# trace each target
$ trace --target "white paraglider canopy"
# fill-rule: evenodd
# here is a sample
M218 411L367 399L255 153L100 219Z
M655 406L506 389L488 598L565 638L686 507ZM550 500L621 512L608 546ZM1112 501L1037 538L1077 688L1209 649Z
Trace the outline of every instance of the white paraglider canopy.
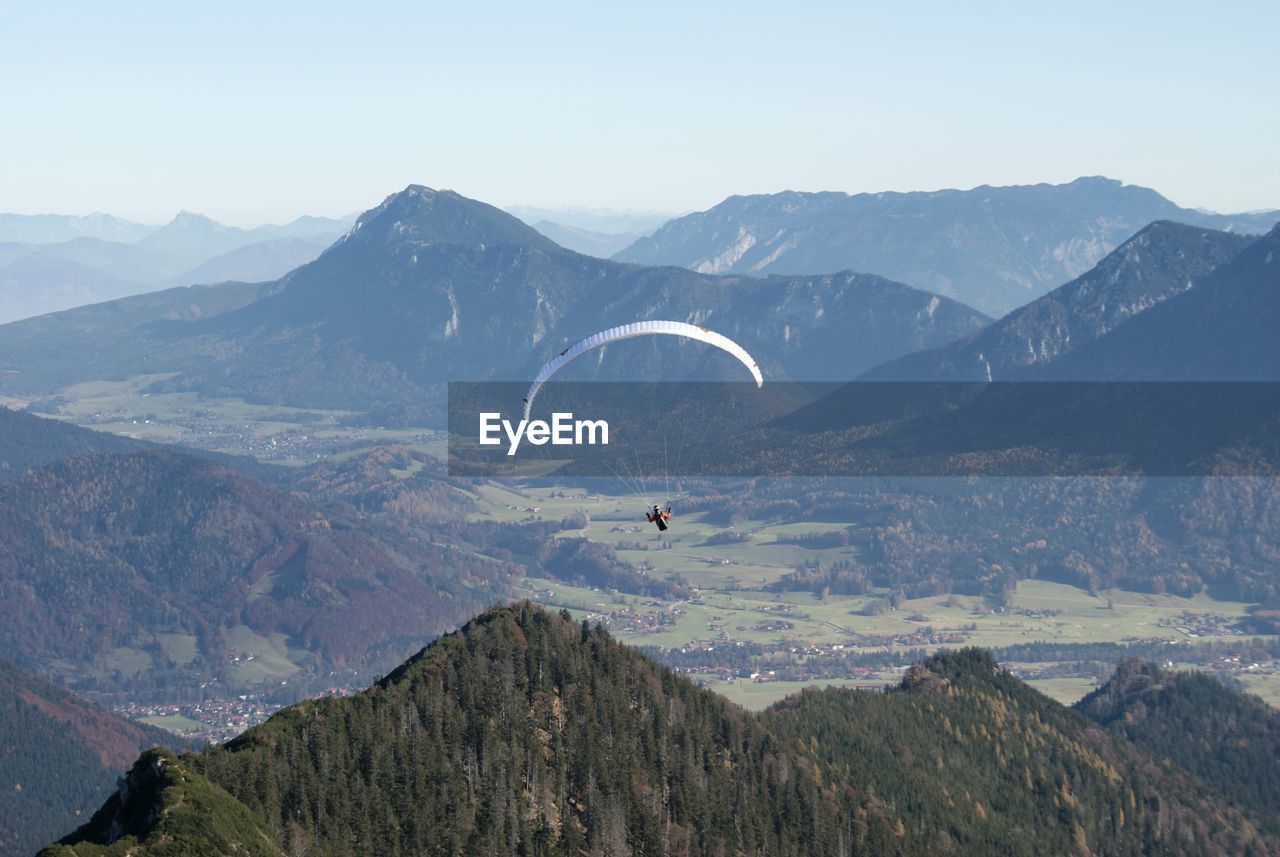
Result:
M750 372L758 387L763 386L763 378L757 363L743 347L721 334L700 326L683 322L652 320L631 323L608 329L594 334L571 346L544 365L532 383L524 400L524 418L528 419L535 398L541 386L565 365L585 353L612 343L643 336L656 335L672 335L698 340L726 351L742 363Z

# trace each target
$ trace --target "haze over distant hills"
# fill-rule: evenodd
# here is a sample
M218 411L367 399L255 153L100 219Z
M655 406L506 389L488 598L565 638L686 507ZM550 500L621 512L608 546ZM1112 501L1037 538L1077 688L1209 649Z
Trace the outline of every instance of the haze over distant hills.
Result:
M652 232L675 215L674 213L590 208L571 206L548 208L529 206L512 206L506 210L565 248L600 258L608 258Z
M546 221L564 227L605 235L633 234L639 236L649 234L677 215L676 212L598 208L575 206L545 207L516 205L503 209L528 224L535 227L539 221Z
M1215 377L1261 378L1277 361L1265 359L1275 289L1269 288L1275 232L1260 239L1164 221L1145 228L1085 274L994 324L964 305L868 274L776 277L710 276L683 269L639 267L577 255L493 207L449 192L412 186L361 216L355 228L320 257L272 283L169 291L0 326L0 393L47 394L69 383L158 372L177 373L156 390L190 390L262 401L362 411L379 421L421 420L440 400L438 386L445 380L527 379L543 361L591 331L640 318L670 318L706 324L736 339L756 356L770 379L845 380L874 369L877 379L999 379L1064 372L1105 340L1111 350L1161 317L1162 332L1143 335L1191 355L1185 344L1216 353ZM566 380L644 378L659 364L664 379L736 377L732 366L688 344L637 341L611 348L611 360L569 367ZM1153 377L1135 358L1096 358L1113 379ZM1175 314L1164 307L1192 306Z
M225 226L194 212L182 211L168 224L139 224L108 214L96 213L85 216L49 214L22 214L0 213L0 243L58 244L81 238L94 238L102 241L131 244L161 232L160 243L171 246L175 234L185 234L189 237L211 232L227 236L253 236L251 240L279 237L320 239L343 232L354 221L354 215L340 218L332 218L303 215L285 224L265 224L248 230ZM205 243L199 245L203 250L213 245Z
M158 226L135 223L106 213L97 212L84 216L49 214L18 214L0 213L0 242L23 242L37 244L59 243L81 237L90 237L108 241L131 243L157 230Z
M270 281L316 256L351 225L349 219L303 217L285 225L267 225L248 230L225 226L205 216L183 211L163 227L135 224L103 214L83 218L55 215L0 215L0 323L150 291L165 286L238 280Z
M1093 176L1061 185L1037 185L905 193L785 193L731 197L709 210L677 218L613 257L618 260L649 264L676 264L705 273L800 274L850 269L871 272L946 295L993 315L1003 314L1086 272L1124 240L1155 220L1167 220L1224 231L1262 234L1280 220L1279 211L1226 215L1179 207L1153 190Z
M93 268L58 253L37 249L0 268L0 322L11 321L146 291L148 287L144 284Z
M315 240L296 237L279 237L241 246L209 259L179 277L175 285L234 281L245 282L259 282L275 279L315 258L328 245L325 239Z
M599 258L609 258L641 237L638 233L623 233L615 234L596 232L576 227L567 226L546 220L540 220L532 224L535 229L561 246L574 251Z
M377 419L404 419L440 401L443 381L528 377L545 360L592 330L641 318L670 318L710 325L751 349L772 378L847 378L891 357L951 341L980 329L989 319L959 303L872 275L850 274L778 278L714 277L678 268L650 268L595 259L566 250L510 215L452 192L412 186L361 216L352 231L316 259L252 295L236 284L211 288L198 315L189 312L192 292L150 294L145 312L136 298L0 327L0 389L48 392L71 381L159 372L179 373L161 386L257 399L376 412ZM733 371L704 350L680 342L656 352L652 343L625 343L595 371L586 363L567 369L575 378L650 378L658 365L664 378L710 377ZM233 291L221 314L211 318L209 304Z

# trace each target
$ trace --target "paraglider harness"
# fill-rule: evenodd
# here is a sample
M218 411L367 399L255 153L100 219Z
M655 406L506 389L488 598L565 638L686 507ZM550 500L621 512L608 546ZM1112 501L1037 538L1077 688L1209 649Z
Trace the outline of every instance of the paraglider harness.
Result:
M669 501L665 509L660 509L658 505L654 505L651 512L646 513L646 517L649 522L655 523L659 531L665 531L669 528L666 522L671 516L671 505Z

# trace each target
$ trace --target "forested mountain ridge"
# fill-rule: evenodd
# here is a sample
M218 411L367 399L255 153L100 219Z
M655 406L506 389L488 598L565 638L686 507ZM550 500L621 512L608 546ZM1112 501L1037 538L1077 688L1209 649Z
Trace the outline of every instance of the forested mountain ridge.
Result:
M289 854L391 853L476 855L557 854L692 854L823 855L845 853L860 840L856 853L890 853L900 822L888 807L861 808L862 799L824 778L811 761L778 741L755 717L613 641L608 634L527 604L492 610L434 643L373 687L353 697L299 703L225 746L184 758L185 766L230 791ZM95 853L74 843L89 838L87 830L65 840L79 854Z
M93 453L113 453L131 451L142 447L139 442L105 432L99 432L36 416L0 406L0 485L19 478L33 469L71 455Z
M1248 808L1272 834L1280 831L1280 738L1280 714L1255 697L1226 687L1212 677L1197 671L1172 672L1135 659L1121 661L1110 680L1076 704L1075 709L1155 756L1166 758L1203 780L1235 804Z
M46 842L88 818L96 805L110 794L118 775L129 768L142 749L159 744L178 746L177 736L116 716L0 659L0 772L0 855L25 857Z
M61 841L70 845L53 844L38 852L43 857L192 857L196 855L245 855L249 857L282 857L283 852L273 844L268 833L248 809L169 752L155 748L143 754L120 783L119 787L89 821Z
M24 666L62 673L64 680L84 688L119 691L123 682L154 690L161 683L188 688L214 677L235 684L240 655L266 656L268 644L299 667L387 669L421 643L504 595L517 569L505 562L428 540L413 526L389 527L339 504L322 505L212 463L166 449L125 454L70 457L46 466L0 489L0 654ZM137 674L115 674L122 656Z
M1222 216L1179 207L1152 190L1100 177L1085 177L1063 185L1036 185L904 193L781 193L730 197L709 210L676 218L613 257L619 260L647 264L676 264L706 273L807 274L849 269L872 272L952 297L989 314L1001 315L1084 273L1122 242L1153 221L1170 220L1206 228L1256 234L1269 230L1280 218L1280 212Z
M899 689L886 695L830 690L795 696L764 716L750 714L619 644L602 629L523 603L491 610L433 643L372 687L352 697L306 701L290 707L228 744L175 760L146 755L142 762L188 779L199 794L229 792L206 816L229 819L192 835L189 848L212 847L214 835L241 842L262 833L287 854L610 855L921 855L942 853L1268 855L1278 851L1242 812L1198 791L1195 782L1000 671L988 655L974 651L937 656L912 669ZM125 801L115 797L92 822L43 854L113 855L109 824ZM131 788L130 818L166 819L165 808L184 805L180 792ZM163 854L164 830L137 825L127 829L132 855Z
M1051 380L1072 379L1104 380L1273 381L1280 379L1280 280L1280 225L1223 263L1191 289L1174 296L1123 323L1100 338L1041 368L1033 377Z
M1035 578L1064 583L1094 592L1111 588L1192 597L1205 589L1218 599L1254 602L1274 601L1280 593L1276 569L1280 559L1280 479L1216 477L1200 479L1128 478L990 477L971 480L940 478L868 479L813 479L799 491L777 479L741 479L697 488L680 504L686 513L701 512L724 527L753 519L775 524L823 521L839 527L859 552L844 569L822 564L795 587L820 592L825 583L836 593L861 594L878 587L900 588L912 598L959 593L1005 598L1019 580Z
M1198 780L1152 758L1127 741L1106 734L1076 712L1048 699L1000 668L986 651L941 652L910 668L899 686L882 695L835 688L803 691L766 712L766 722L788 737L810 741L816 756L835 767L831 775L858 778L881 799L902 810L908 821L905 843L935 853L1036 855L1047 854L1276 854L1277 843L1256 832L1263 813L1248 816L1207 792Z
M1101 337L1129 319L1194 286L1257 239L1164 221L1151 224L1115 249L1088 272L1003 317L977 333L935 349L910 354L873 369L863 377L868 380L1004 381L1017 379Z

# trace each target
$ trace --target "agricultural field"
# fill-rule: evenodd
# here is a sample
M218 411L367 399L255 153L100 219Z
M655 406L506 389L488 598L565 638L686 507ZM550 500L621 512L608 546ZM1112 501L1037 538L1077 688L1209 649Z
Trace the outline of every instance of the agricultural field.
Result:
M1280 708L1280 679L1272 673L1264 672L1257 673L1246 673L1239 678L1247 691L1256 695L1273 707Z
M276 634L269 638L259 635L244 625L238 625L227 630L227 645L231 663L230 672L232 680L237 684L250 685L269 680L289 677L299 670L294 658L302 654L290 652L283 635Z
M103 674L110 674L117 673L126 677L135 675L152 667L152 657L146 652L136 648L122 646L111 649L103 653L97 661L98 673Z
M198 639L193 635L170 633L161 633L155 635L165 655L178 666L184 666L195 660L198 655Z

